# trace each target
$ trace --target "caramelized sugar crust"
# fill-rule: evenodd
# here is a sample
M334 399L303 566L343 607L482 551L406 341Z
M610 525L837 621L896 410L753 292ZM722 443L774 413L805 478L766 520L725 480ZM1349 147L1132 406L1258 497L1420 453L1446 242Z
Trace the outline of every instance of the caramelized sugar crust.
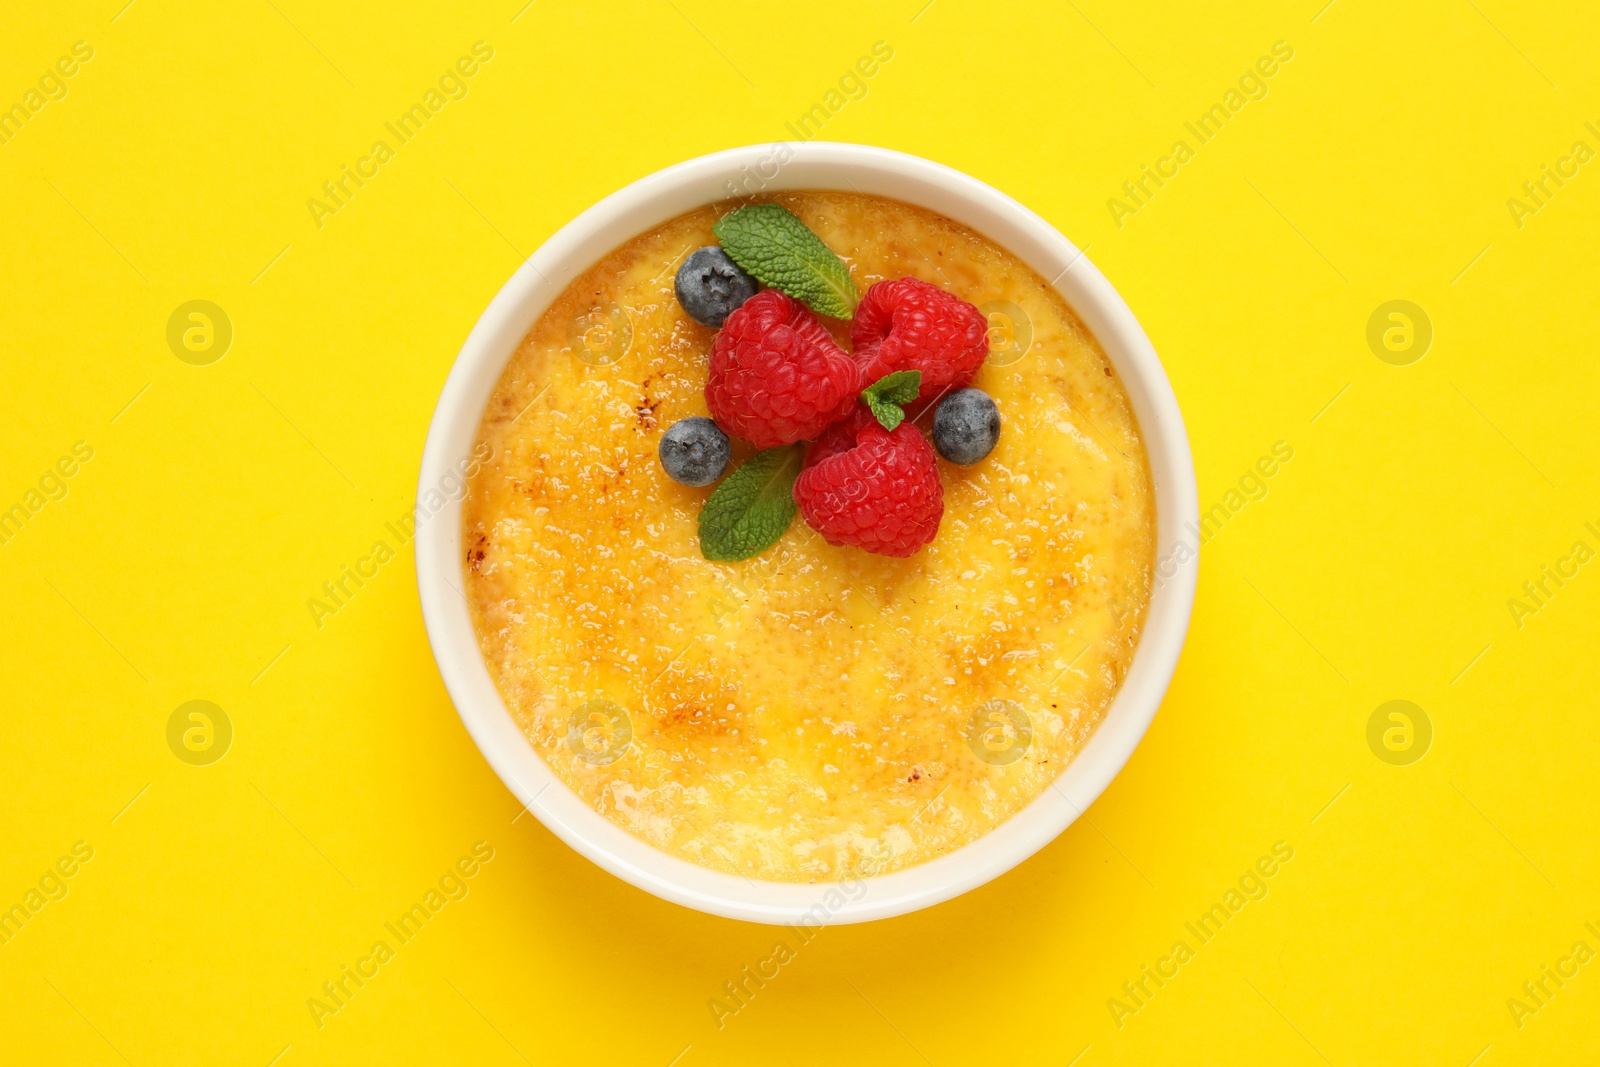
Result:
M892 200L830 191L774 195L845 259L860 290L883 278L918 276L982 307L1004 301L1023 312L991 316L993 353L972 384L996 398L1004 423L997 450L970 469L941 462L947 509L936 541L908 560L831 547L798 520L776 547L735 564L703 560L695 538L699 508L709 492L670 481L655 458L661 433L677 419L707 414L703 393L712 331L688 319L673 297L674 271L690 250L713 243L714 206L686 214L626 243L576 279L536 323L509 363L482 420L477 443L493 451L470 482L464 513L464 591L490 673L531 743L559 778L607 818L665 851L714 869L778 881L825 881L885 872L940 856L986 833L1044 791L1099 723L1129 666L1145 615L1153 570L1153 495L1142 441L1124 390L1094 338L1047 282L991 241L939 215ZM848 349L848 323L828 323ZM751 451L735 443L735 465Z

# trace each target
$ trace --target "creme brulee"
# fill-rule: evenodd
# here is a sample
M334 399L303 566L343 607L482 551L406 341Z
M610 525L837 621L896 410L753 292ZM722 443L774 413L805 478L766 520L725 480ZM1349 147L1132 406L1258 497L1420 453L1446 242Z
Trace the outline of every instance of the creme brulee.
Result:
M1126 394L1095 339L1045 280L993 242L937 214L891 200L840 192L774 195L843 258L859 291L881 279L913 275L977 305L991 317L991 354L972 383L997 401L1004 425L996 450L970 468L939 461L946 510L935 540L903 560L830 545L798 518L777 545L744 562L708 562L697 547L697 517L708 493L669 480L655 457L662 432L679 419L707 413L704 391L713 330L694 323L674 300L674 271L691 250L714 243L712 205L630 240L572 282L529 332L508 365L482 419L477 444L493 453L471 480L464 508L465 592L490 674L531 743L559 778L608 819L663 850L712 869L778 881L825 881L885 872L940 856L983 835L1036 798L1080 749L1104 714L1132 660L1152 585L1154 504L1144 449ZM848 351L848 323L824 320ZM734 465L753 451L735 440Z

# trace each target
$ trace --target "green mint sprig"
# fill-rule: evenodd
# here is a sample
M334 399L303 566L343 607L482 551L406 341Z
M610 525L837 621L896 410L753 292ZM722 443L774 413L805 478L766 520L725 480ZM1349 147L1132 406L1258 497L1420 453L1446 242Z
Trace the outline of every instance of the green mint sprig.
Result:
M800 470L804 454L804 445L790 445L767 449L755 455L721 482L706 501L699 516L699 535L702 554L707 560L736 561L755 556L776 543L791 524L797 510L792 488Z
M859 298L847 267L835 253L795 215L780 205L767 203L740 207L714 224L713 230L724 250L740 267L766 285L799 300L818 313L838 319L851 319Z
M883 427L892 433L905 418L903 407L916 399L920 390L922 372L918 370L903 370L890 373L862 391L860 396Z

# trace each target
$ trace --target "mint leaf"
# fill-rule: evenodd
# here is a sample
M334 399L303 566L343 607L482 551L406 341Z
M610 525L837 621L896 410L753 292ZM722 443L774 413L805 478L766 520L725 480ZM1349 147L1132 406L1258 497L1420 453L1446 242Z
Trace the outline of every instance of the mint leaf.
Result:
M793 486L800 470L804 452L803 444L767 449L754 456L721 482L704 504L699 520L699 534L702 553L707 560L734 561L753 557L776 543L792 522L797 510L793 495Z
M834 318L851 319L859 296L846 266L823 241L792 213L778 204L759 204L738 208L714 224L713 230L724 250L740 267L763 283L805 303L815 311Z
M890 373L862 391L860 395L879 422L886 430L893 431L904 419L903 405L913 402L917 397L920 390L922 372L918 370L903 370Z

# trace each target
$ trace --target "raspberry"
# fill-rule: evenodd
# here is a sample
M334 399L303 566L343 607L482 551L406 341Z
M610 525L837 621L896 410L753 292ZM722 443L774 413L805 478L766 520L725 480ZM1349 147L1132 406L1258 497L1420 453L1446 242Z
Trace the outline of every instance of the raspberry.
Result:
M910 421L901 423L893 432L886 431L864 407L857 407L849 417L834 424L811 446L792 492L805 520L831 544L855 546L879 554L904 557L915 553L935 537L944 509L940 477L933 449Z
M725 431L762 449L816 438L831 423L848 413L860 387L856 363L841 349L809 309L778 290L767 289L748 299L729 315L713 343L705 395L713 419Z
M988 353L988 323L978 308L930 284L911 277L877 282L867 290L856 311L852 328L852 343L864 384L871 384L890 372L916 369L923 373L917 402L936 398L949 390L966 386Z

